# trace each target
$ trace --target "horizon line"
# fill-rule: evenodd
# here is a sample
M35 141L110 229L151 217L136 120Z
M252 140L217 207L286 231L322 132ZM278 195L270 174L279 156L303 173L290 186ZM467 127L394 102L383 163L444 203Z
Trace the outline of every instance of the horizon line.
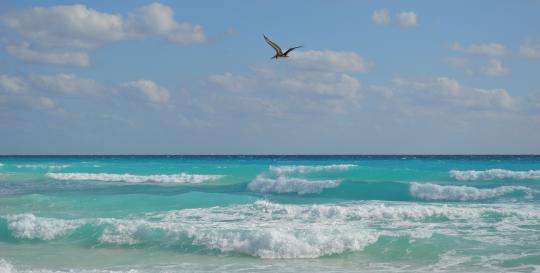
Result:
M21 156L69 156L262 156L260 157L269 156L540 156L540 153L521 154L519 153L481 153L477 154L457 153L454 154L450 153L447 154L443 153L424 153L418 154L398 153L394 154L390 153L370 154L263 154L265 153L257 154L253 154L249 153L243 154L207 154L201 153L203 154L0 154L0 157Z

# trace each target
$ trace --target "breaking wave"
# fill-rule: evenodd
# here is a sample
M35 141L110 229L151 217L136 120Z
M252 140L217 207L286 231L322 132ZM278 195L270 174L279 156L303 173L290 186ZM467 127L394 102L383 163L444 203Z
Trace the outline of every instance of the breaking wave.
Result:
M72 165L66 165L68 164L62 165L54 165L36 164L19 164L15 167L20 169L23 168L27 168L35 170L38 169L47 169L52 171L64 169L69 167Z
M521 179L519 180L528 179L540 179L540 170L519 171L515 171L502 169L490 169L482 171L472 170L461 171L459 170L450 170L449 175L453 178L463 181L472 180L482 180L505 179Z
M326 171L344 171L358 166L351 164L334 164L332 165L322 165L318 166L296 165L269 166L269 173L263 173L258 175L248 184L248 188L250 191L266 193L296 193L301 195L306 194L318 193L327 188L334 188L339 186L342 180L310 180L303 178L291 177L287 176L295 173L302 174Z
M337 180L309 180L298 178L291 178L283 176L279 176L276 178L268 178L263 175L259 175L248 184L248 189L252 191L266 193L296 193L300 194L319 193L326 188L334 188L339 186L341 181Z
M309 173L325 171L345 171L358 166L357 165L349 164L334 164L332 165L310 166L301 165L297 165L271 166L270 165L269 170L279 175L294 173Z
M8 228L12 231L14 236L18 238L29 239L51 240L58 237L66 234L66 233L79 227L82 222L81 221L69 220L55 219L36 217L35 215L27 213L29 214L20 214L6 217L8 224Z
M465 186L457 186L451 185L445 186L429 183L420 183L412 182L409 189L412 196L422 199L429 200L446 200L450 201L452 200L463 201L480 200L494 198L518 191L519 192L524 192L528 198L531 198L533 190L531 188L520 186L504 186L488 189L481 189Z
M210 181L214 181L220 179L223 175L213 175L191 174L184 173L169 175L143 175L123 174L101 173L47 173L46 176L59 180L91 180L96 181L117 182L140 183L148 183L152 182L159 183L182 184L187 183L200 183Z
M366 246L376 243L381 236L423 238L430 238L434 232L452 237L458 231L460 237L489 242L505 243L517 236L523 240L538 240L537 236L526 238L515 233L527 231L513 228L522 225L538 223L540 214L537 206L488 205L478 206L369 202L317 205L283 205L261 200L251 204L222 207L202 208L150 213L134 218L123 219L111 218L95 218L70 220L40 217L30 214L11 215L3 218L10 236L20 239L47 240L69 240L80 241L81 237L93 240L95 245L110 246L132 245L147 246L175 247L184 251L200 251L201 247L209 251L230 252L265 258L314 258L354 251L362 251Z

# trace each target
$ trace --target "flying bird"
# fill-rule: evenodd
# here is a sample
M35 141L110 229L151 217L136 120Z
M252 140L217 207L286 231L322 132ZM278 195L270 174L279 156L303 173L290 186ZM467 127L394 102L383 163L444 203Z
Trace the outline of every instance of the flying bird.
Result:
M276 54L271 58L273 59L284 58L289 56L287 54L295 49L302 47L303 46L298 46L290 48L284 52L282 50L279 46L264 35L263 36L265 40L276 52Z

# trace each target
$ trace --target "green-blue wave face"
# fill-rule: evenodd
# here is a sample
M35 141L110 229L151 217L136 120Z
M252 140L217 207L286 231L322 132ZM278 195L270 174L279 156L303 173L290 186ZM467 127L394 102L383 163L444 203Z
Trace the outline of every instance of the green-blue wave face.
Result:
M211 156L101 156L43 157L0 157L0 271L130 271L249 271L291 271L354 271L360 268L370 271L515 271L532 272L540 267L540 157L532 156Z

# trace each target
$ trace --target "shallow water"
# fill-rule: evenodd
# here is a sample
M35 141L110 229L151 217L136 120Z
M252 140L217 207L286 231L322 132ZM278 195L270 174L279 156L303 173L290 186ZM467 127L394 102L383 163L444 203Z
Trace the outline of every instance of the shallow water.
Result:
M534 156L131 156L9 157L0 157L0 272L273 272L300 272L401 271L405 272L438 271L445 272L468 271L488 272L499 271L532 272L540 270L540 157Z

